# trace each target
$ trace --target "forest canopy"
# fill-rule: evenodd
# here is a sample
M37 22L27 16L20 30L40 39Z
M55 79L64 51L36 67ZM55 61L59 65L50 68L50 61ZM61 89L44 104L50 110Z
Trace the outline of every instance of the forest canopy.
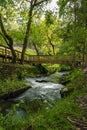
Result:
M11 51L13 58L13 63L16 63L16 60L15 47L20 47L21 49L21 62L22 64L24 60L24 56L27 50L32 50L33 53L37 55L59 55L57 54L66 55L72 55L74 60L74 62L77 57L84 63L85 55L87 52L87 1L85 0L82 1L78 0L57 0L57 7L53 11L46 6L52 2L52 0L24 0L26 1L20 0L1 0L0 3L0 44L4 44L4 45L8 46Z

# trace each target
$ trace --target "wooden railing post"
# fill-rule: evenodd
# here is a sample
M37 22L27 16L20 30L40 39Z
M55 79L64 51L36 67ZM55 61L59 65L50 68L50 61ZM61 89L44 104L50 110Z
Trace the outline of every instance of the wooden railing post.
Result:
M5 47L5 59L4 59L6 63L7 52L7 49Z

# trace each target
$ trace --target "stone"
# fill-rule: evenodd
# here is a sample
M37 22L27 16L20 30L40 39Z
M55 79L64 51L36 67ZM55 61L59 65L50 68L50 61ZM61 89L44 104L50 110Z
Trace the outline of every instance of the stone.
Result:
M66 88L61 89L60 93L61 95L61 97L67 96L71 94L73 92L74 88L70 88L64 87Z

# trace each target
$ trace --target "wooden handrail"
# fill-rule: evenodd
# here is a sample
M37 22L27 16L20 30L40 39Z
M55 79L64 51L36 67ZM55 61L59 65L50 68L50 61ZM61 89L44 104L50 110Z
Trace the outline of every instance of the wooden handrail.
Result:
M24 58L24 62L31 63L39 63L37 64L41 63L45 63L58 64L73 64L73 56L64 56L66 55L61 56L61 54L57 55L57 56L43 55L38 55L40 56L36 55L31 55L25 54ZM0 45L0 57L4 59L7 59L12 60L12 56L11 51L9 48L2 45ZM17 58L17 62L20 62L21 58L21 52L17 50L15 50ZM82 60L77 58L79 57L76 57L76 61L74 62L78 62L79 61L80 62ZM87 65L87 55L85 55L85 61L86 63L85 64Z

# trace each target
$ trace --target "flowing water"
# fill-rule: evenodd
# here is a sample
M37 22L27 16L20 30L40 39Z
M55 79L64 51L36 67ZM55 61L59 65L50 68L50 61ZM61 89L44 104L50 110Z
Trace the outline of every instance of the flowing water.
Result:
M16 100L23 100L23 101L27 100L42 99L44 101L48 101L59 100L57 99L61 98L60 91L62 87L63 89L63 85L56 83L54 83L52 82L53 78L49 76L49 77L34 78L29 78L25 79L27 80L27 84L28 83L33 87L22 94L22 95L16 98Z
M42 101L42 102L51 103L61 98L60 92L61 88L65 87L64 86L60 84L58 84L58 78L62 76L65 73L60 73L56 72L56 73L50 76L41 77L35 78L26 78L27 86L28 84L31 85L32 88L29 89L25 92L19 96L13 99L10 99L10 100L3 103L5 105L6 103L6 106L9 106L4 109L2 110L7 111L7 114L11 108L10 109L10 105L13 106L11 105L15 103L13 102L18 102L23 101L23 103L27 101L31 102L30 101L34 102L33 101L35 100ZM23 110L19 109L20 110L16 111L16 114L22 115L19 113L23 113ZM56 83L54 82L55 80L56 78Z

